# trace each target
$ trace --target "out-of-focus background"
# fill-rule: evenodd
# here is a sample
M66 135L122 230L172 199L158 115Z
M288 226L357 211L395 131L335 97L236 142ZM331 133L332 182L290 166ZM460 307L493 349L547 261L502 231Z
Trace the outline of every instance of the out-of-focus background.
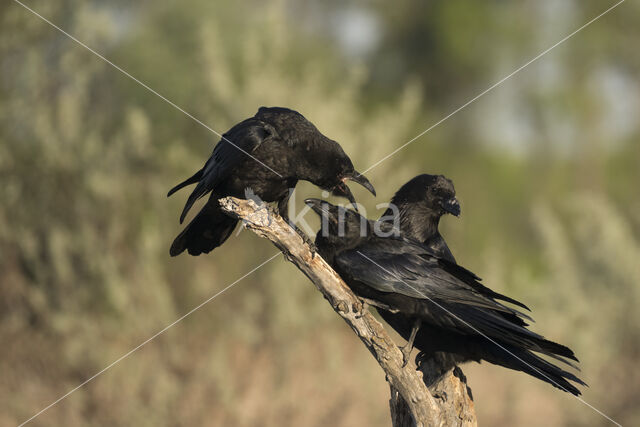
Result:
M165 198L167 190L201 166L219 138L10 0L0 6L0 425L17 425L275 253L270 244L245 231L208 256L169 258L168 247L181 228L177 218L188 193ZM464 210L461 219L445 218L443 231L460 263L482 276L488 285L529 304L537 321L533 329L574 349L581 360L585 400L624 425L640 424L640 309L640 80L640 5L628 1L367 173L378 190L378 200L352 186L371 214L404 182L420 172L443 173L454 180ZM30 0L25 3L221 133L262 106L287 106L300 111L327 135L340 142L362 171L613 4L608 1L491 1L309 2L108 1L100 2ZM283 426L388 426L388 386L373 358L299 271L279 257L32 421L37 426L186 425ZM569 395L529 377L489 365L464 365L481 425L610 425L605 419ZM297 188L297 201L320 194L311 184Z

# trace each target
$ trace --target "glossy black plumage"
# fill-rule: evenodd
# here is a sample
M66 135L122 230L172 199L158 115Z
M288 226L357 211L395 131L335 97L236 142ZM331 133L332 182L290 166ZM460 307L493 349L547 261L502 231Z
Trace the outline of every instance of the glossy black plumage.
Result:
M279 211L283 217L287 217L287 203L291 192L299 180L309 181L337 196L345 197L355 204L353 196L345 182L351 180L361 184L375 195L373 187L365 177L356 172L351 161L339 144L320 133L316 127L299 113L289 109L277 107L261 107L255 116L238 123L225 133L214 149L212 154L201 170L169 191L168 196L190 184L197 184L187 201L180 217L181 224L196 200L211 192L210 198L204 207L176 238L171 246L170 253L173 257L186 250L192 255L207 253L219 246L228 238L238 221L225 215L218 206L218 199L228 196L245 198L247 190L265 202L277 202Z
M569 348L550 341L526 328L529 316L498 301L494 292L479 283L477 276L449 260L436 256L432 249L416 240L399 236L382 237L375 233L376 223L367 220L354 211L337 207L316 199L306 201L318 214L325 216L326 228L319 231L315 241L318 251L360 297L375 304L379 312L388 314L396 322L394 326L406 339L418 320L422 322L414 343L424 357L444 358L449 364L483 360L527 373L573 394L581 394L570 381L585 384L574 375L542 359L537 353L571 364L567 359L578 360Z

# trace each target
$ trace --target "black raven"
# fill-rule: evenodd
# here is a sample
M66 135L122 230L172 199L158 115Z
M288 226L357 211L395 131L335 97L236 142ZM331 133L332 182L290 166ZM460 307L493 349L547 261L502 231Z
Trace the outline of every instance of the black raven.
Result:
M496 301L495 294L479 283L474 274L452 262L434 255L431 249L415 240L396 235L381 237L377 232L379 224L368 220L352 210L338 207L317 199L306 199L306 203L322 217L323 226L317 235L315 243L321 256L332 266L358 296L380 309L402 314L410 330L421 332L415 337L415 346L423 352L451 354L460 362L485 360L511 369L522 371L578 396L580 392L569 380L585 385L579 378L540 357L537 352L574 366L566 359L577 360L573 352L567 347L550 341L526 328L529 317L525 314Z
M355 204L355 200L345 181L349 180L359 183L375 195L375 189L366 178L355 170L351 161L337 142L326 137L300 113L286 108L274 107L261 107L255 116L238 123L225 133L214 149L212 154L203 167L192 176L169 191L168 196L187 185L198 183L186 202L180 218L180 224L196 200L211 192L209 200L198 214L176 238L170 249L171 256L176 256L186 250L192 255L207 253L219 246L229 237L238 221L224 214L217 203L220 198L230 196L245 198L247 190L265 202L277 202L279 214L287 219L287 203L292 190L299 180L307 180L336 196L345 197Z
M456 264L454 256L439 231L440 218L446 214L451 214L459 218L461 211L460 203L457 199L453 182L442 175L421 174L408 181L394 195L386 212L381 216L380 220L398 227L403 237L417 240L430 249L434 255L441 259ZM425 328L421 331L415 329L415 320L405 314L376 308L380 315L391 327L410 343L403 349L407 359L413 343L425 343L417 347L431 349L418 355L419 360L433 359L434 365L439 367L443 372L454 365L467 361L465 355L434 351L434 346L426 344L431 337L427 334L431 331ZM487 297L512 303L528 310L527 306L518 301L498 293L482 285L479 277L473 275L473 280L469 281L470 285Z

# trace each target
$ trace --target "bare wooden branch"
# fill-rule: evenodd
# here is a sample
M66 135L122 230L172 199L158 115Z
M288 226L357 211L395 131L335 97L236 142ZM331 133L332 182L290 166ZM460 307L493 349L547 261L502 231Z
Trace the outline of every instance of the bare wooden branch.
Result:
M420 373L408 365L403 368L403 357L401 352L382 326L364 307L360 300L326 262L312 251L299 234L269 206L257 204L253 201L228 197L220 200L221 208L232 216L242 219L245 226L260 236L268 239L284 253L285 257L299 268L313 283L329 302L333 308L354 331L376 359L385 373L392 392L391 406L394 425L440 426L448 425L475 425L457 422L451 423L451 408L443 408L429 391L422 379ZM473 402L462 399L464 409L456 414L466 414L458 418L471 419L475 422ZM451 387L443 390L446 395L456 396L461 389L452 382ZM471 402L471 411L473 417L468 418L468 402ZM446 402L447 406L452 406L451 398L447 397ZM446 375L444 381L451 381ZM404 424L397 424L401 418Z
M419 368L423 375L423 381L441 409L440 420L446 426L472 427L477 425L477 421L471 391L466 382L466 378L460 368L456 366L442 373L442 366L431 359L422 363ZM410 414L410 410L400 395L391 386L391 398L390 402L393 427L414 427Z

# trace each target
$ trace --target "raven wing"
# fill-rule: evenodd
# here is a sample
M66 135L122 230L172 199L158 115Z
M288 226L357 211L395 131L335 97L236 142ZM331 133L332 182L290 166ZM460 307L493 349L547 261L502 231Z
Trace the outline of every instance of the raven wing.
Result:
M443 301L486 308L527 318L523 313L505 306L482 294L466 281L475 276L463 269L444 268L440 259L430 254L427 248L407 240L388 238L370 241L353 249L342 252L335 256L335 261L341 272L346 274L380 292L401 294L408 297L420 299Z
M243 161L262 144L276 135L275 128L261 121L251 118L239 123L226 133L214 148L212 154L201 170L169 191L168 196L187 185L199 182L189 197L181 214L180 223L182 223L189 210L196 201L211 191Z
M443 269L469 285L477 292L486 297L503 301L513 304L530 311L529 307L522 303L514 299L494 291L480 283L482 279L474 273L467 269L457 264L445 241L439 235L438 242L439 247L434 247L435 243L424 242L422 243L414 239L403 236L401 240L420 244L428 250L428 256L438 258L439 264Z
M450 266L444 268L440 260L429 253L424 247L406 240L380 239L340 253L334 258L340 272L380 292L397 294L423 301L423 313L432 323L459 333L475 335L480 334L500 342L520 346L555 357L560 356L577 360L571 350L566 347L548 340L536 333L525 328L526 324L520 318L531 319L527 315L506 306L482 294L462 279L469 279L470 272L461 268L458 272Z

